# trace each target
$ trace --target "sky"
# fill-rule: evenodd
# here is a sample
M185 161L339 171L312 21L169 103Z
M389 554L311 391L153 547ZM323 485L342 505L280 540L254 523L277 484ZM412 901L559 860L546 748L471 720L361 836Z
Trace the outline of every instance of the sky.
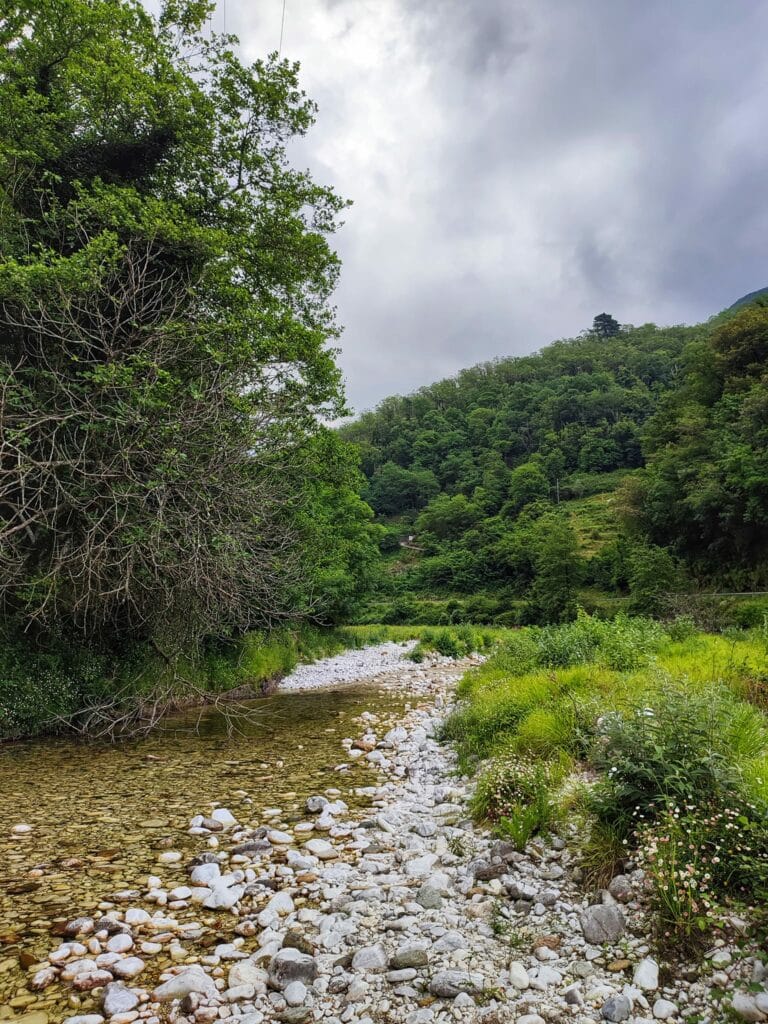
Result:
M301 62L303 87L319 105L317 125L291 152L292 160L354 202L334 243L344 264L335 300L343 329L340 357L350 405L360 412L392 393L404 393L493 357L531 353L555 338L577 335L603 310L625 323L691 323L705 319L747 292L768 285L768 59L768 5L755 0L458 0L286 0L282 55ZM225 0L219 0L216 22L240 37L242 57L253 60L279 47L283 0Z

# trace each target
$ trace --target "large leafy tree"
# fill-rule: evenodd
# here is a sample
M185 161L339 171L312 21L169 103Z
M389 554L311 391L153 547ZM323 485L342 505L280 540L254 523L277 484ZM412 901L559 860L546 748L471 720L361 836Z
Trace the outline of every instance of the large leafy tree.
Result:
M339 268L327 239L344 204L334 193L289 165L285 143L311 126L315 108L297 86L297 67L274 57L247 67L234 55L232 39L202 34L211 6L199 0L167 0L156 18L136 0L9 0L0 19L0 602L6 617L44 630L73 628L108 643L130 636L198 634L280 615L301 581L301 500L318 500L288 468L301 452L305 461L324 452L307 446L320 418L341 412L340 379L329 344L337 333L329 297Z
M647 443L649 458L646 474L637 481L633 501L653 541L671 545L695 565L718 578L762 585L768 577L768 306L757 304L745 307L716 326L708 342L692 344L686 352L686 372L680 388L668 397L649 425Z

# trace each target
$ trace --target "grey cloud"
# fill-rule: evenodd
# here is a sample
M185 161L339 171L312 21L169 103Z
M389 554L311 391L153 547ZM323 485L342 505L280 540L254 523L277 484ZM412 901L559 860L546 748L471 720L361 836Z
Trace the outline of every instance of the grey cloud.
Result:
M768 63L764 59L768 6L746 0L643 0L292 0L288 0L285 56L301 59L306 86L321 107L317 128L296 151L297 159L355 201L337 241L345 265L337 300L344 331L341 357L351 403L361 410L393 391L405 392L476 361L535 350L552 339L576 333L604 308L626 322L694 322L705 318L749 290L768 284L765 240L768 235ZM230 20L251 56L272 49L280 3L253 8L244 0L228 0Z

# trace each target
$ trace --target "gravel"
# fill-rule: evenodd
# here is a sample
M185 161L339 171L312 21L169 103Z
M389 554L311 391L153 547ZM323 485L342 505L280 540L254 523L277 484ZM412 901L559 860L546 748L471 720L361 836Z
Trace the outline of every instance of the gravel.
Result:
M404 658L416 645L416 640L397 643L390 641L356 650L348 650L332 657L322 659L311 664L299 666L280 683L279 690L287 692L314 690L340 683L355 683L363 679L368 679L395 668L405 671L409 669L418 670L419 666Z

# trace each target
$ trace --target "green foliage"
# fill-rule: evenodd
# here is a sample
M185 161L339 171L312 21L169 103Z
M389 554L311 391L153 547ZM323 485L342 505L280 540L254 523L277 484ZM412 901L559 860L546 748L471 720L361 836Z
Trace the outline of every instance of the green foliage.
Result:
M742 902L763 903L768 895L768 825L766 821L766 806L756 807L732 797L726 805L712 803L702 806L689 802L681 808L669 804L652 824L644 824L637 830L638 862L645 872L646 888L663 936L693 947L707 944L723 897L732 897Z
M507 754L495 757L479 776L471 804L472 814L480 819L498 823L503 818L512 816L519 805L535 804L542 792L548 797L549 792L559 779L558 774L551 764L519 755Z
M547 623L565 621L575 617L577 589L581 574L581 564L578 558L576 533L566 518L556 514L541 517L533 532L535 581L531 591L531 606L534 620Z
M420 509L439 493L439 485L433 472L428 469L406 469L391 461L383 464L373 474L364 495L376 511L385 515L393 515L409 509Z
M288 142L310 130L316 110L298 86L298 66L274 57L246 66L237 58L232 39L209 34L207 3L166 2L156 17L131 0L43 0L9 8L0 60L0 367L4 383L0 494L0 603L5 617L36 636L76 635L102 650L118 651L128 642L190 643L210 634L238 633L297 612L332 620L345 616L373 575L377 536L357 493L361 487L345 445L318 424L344 411L332 344L338 333L330 300L340 265L328 242L345 201L288 163Z
M649 465L632 494L637 516L654 541L674 547L695 566L744 590L761 588L768 579L768 383L765 358L768 351L768 306L755 304L743 307L716 327L707 343L690 343L685 352L686 373L677 390L667 397L648 426Z
M640 820L652 819L671 805L726 806L739 792L739 765L765 750L768 745L768 732L762 715L755 709L738 700L729 690L720 687L693 694L670 688L661 689L655 697L649 693L646 705L630 709L626 714L610 713L601 720L593 756L594 763L605 775L593 792L592 807L599 818L628 835Z
M603 312L594 317L592 329L592 333L603 338L614 337L620 333L621 325L610 314Z
M536 501L549 498L550 488L549 481L538 463L532 462L527 462L515 468L509 475L508 501L504 508L505 515L515 516L526 506Z
M475 367L403 398L389 398L340 432L360 447L367 484L362 493L380 515L410 515L414 520L415 546L390 564L391 575L378 584L377 608L389 589L425 597L434 602L481 595L506 598L506 606L495 611L496 623L560 621L573 616L581 585L623 595L628 589L627 564L609 564L601 550L627 534L611 498L618 483L642 465L641 434L647 418L676 381L676 363L687 343L706 338L707 327L661 329L648 325L557 342L535 355ZM365 618L381 618L382 612L366 606L358 614ZM555 505L575 534L551 516ZM600 500L585 504L590 495Z
M496 641L495 634L491 631L477 629L467 624L452 628L444 628L436 630L426 629L420 632L419 643L412 653L411 658L416 661L422 661L426 653L431 652L439 653L445 657L460 658L489 649Z
M42 733L63 732L76 728L89 709L110 700L125 713L142 698L160 699L170 708L189 699L197 701L245 685L256 690L290 672L300 661L311 661L360 644L364 638L351 633L303 625L297 628L254 632L237 640L207 639L193 655L181 656L171 661L141 643L123 649L119 654L97 654L87 647L71 643L71 638L49 638L32 651L25 637L4 636L0 645L0 739L10 739Z

